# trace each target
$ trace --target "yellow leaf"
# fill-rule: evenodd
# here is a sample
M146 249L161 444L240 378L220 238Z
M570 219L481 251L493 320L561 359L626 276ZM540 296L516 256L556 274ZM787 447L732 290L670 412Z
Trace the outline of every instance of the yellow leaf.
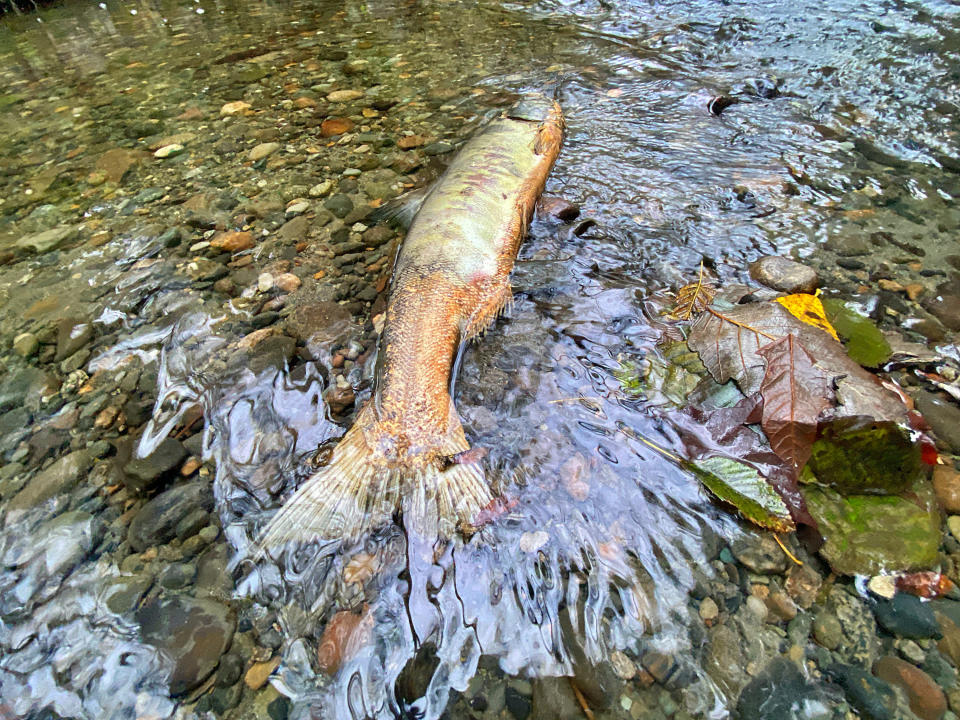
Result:
M803 322L823 330L839 341L836 331L827 319L824 308L820 300L816 295L800 293L777 298L777 302L784 306L788 311Z

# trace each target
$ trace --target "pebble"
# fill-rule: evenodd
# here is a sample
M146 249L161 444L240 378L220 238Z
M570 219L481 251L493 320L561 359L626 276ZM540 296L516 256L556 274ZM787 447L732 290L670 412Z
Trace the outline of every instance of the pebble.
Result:
M636 674L637 668L633 661L627 655L618 649L612 653L610 657L611 664L617 676L624 680L631 680Z
M215 234L209 242L212 247L233 253L239 252L250 249L255 245L252 232L242 231L232 231Z
M813 293L820 284L816 273L813 269L787 258L778 256L766 256L750 264L749 269L750 277L759 283L773 289L787 293Z
M787 558L775 540L768 533L745 533L734 540L730 548L734 557L751 572L762 575L779 574L784 572L787 567Z
M363 91L350 89L346 89L344 90L338 90L330 92L326 97L327 101L341 103L356 100L363 98L365 93Z
M276 287L283 292L292 292L298 289L301 285L301 279L292 273L282 273L274 278L273 282Z
M813 624L813 634L816 641L822 646L829 650L833 650L837 648L843 640L843 630L840 622L833 614L826 610L822 610L815 616Z
M20 356L26 358L36 354L40 345L38 338L32 333L26 332L18 335L14 338L12 346L14 351Z
M960 474L952 466L944 465L935 465L932 475L932 482L937 499L942 509L949 514L960 513Z
M258 690L264 686L268 680L270 676L279 665L281 659L280 656L276 656L271 659L266 661L253 663L244 675L244 683L252 690Z
M223 105L220 110L220 117L227 117L245 114L250 110L251 106L249 103L242 101L235 101Z
M850 705L866 720L893 720L897 702L896 694L891 686L884 681L871 675L860 667L838 664L834 664L825 669L827 675L841 686Z
M947 518L947 526L951 534L960 542L960 515L952 515Z
M173 144L167 145L158 149L153 153L156 158L162 159L175 156L181 154L185 149L183 145L175 143Z
M210 488L198 482L189 482L174 487L158 495L146 503L133 518L127 531L127 540L135 551L142 552L148 548L168 542L176 537L178 524L191 513L199 509L210 511L213 507L213 498Z
M922 720L941 720L947 709L946 699L943 692L925 672L905 661L892 656L883 656L873 665L873 673L879 678L904 690L907 695L911 711Z
M904 638L918 639L939 638L941 633L931 605L916 596L903 592L895 594L892 599L874 598L870 604L879 625L892 634Z
M710 597L706 597L701 601L699 609L699 615L704 622L710 625L719 617L719 609L716 602Z
M311 197L323 197L329 194L333 187L333 181L328 179L311 187L308 192Z
M547 532L541 530L534 532L526 532L521 535L519 542L519 547L521 551L528 553L532 553L536 552L548 542L549 536Z
M288 204L285 211L285 218L290 219L305 212L310 209L310 204L308 200L298 199L300 200L295 200Z
M254 147L248 154L248 160L255 162L269 156L281 148L280 143L272 142L268 142L266 143L262 143Z
M194 599L184 595L162 595L151 600L135 613L143 641L163 650L172 661L173 668L168 680L171 696L183 695L197 687L212 674L222 655L230 645L236 625L233 612L221 603L206 599Z
M179 467L187 455L187 451L177 439L168 437L163 440L147 457L134 459L127 463L123 468L125 475L124 483L132 489L138 492L143 492L151 488L166 474Z
M269 273L264 272L258 275L257 282L257 290L261 293L265 293L271 290L274 286L274 277Z

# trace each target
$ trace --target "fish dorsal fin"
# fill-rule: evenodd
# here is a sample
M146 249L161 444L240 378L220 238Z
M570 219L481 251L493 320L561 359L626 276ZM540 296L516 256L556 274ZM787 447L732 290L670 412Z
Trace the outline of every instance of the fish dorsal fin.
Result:
M408 229L427 197L435 187L436 183L432 184L407 192L386 202L371 213L367 218L374 223L380 223L385 222L399 228Z

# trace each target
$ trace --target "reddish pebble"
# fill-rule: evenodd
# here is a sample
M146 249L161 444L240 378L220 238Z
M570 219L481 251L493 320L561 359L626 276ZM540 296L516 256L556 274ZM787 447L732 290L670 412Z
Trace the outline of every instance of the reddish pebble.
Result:
M230 252L238 252L252 248L254 244L252 234L249 232L235 231L237 232L228 232L219 234L213 237L210 242L213 247Z
M301 280L295 275L291 273L283 273L275 277L274 284L277 288L284 292L292 292L298 289L301 284Z
M879 659L873 666L873 673L879 678L902 688L907 695L911 711L922 720L941 720L947 709L947 703L943 692L926 673L908 662L892 656L886 656Z
M321 135L324 137L330 137L343 134L353 129L354 123L349 118L331 117L323 121L321 125Z

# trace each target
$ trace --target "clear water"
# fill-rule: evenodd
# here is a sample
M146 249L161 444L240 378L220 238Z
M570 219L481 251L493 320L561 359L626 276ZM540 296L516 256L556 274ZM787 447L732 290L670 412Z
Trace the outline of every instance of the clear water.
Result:
M816 264L820 246L832 237L902 230L926 251L928 268L956 251L958 48L960 10L946 2L688 2L203 2L71 3L0 22L0 196L0 249L53 225L79 225L77 241L0 266L5 414L3 499L6 503L40 464L96 441L134 434L144 454L202 410L204 483L213 478L215 513L223 529L211 556L227 579L217 598L250 617L274 617L283 639L273 686L292 700L292 717L474 717L459 694L500 677L579 677L583 688L600 686L612 652L664 652L688 677L674 697L690 717L724 718L737 701L705 668L703 629L688 594L717 573L719 547L747 529L706 497L695 480L642 440L685 453L691 439L686 417L663 396L626 394L615 373L627 363L657 362L656 298L694 278L702 261L726 284L746 279L746 263L764 254L795 252ZM534 223L515 272L515 310L463 354L455 398L472 444L488 449L487 470L509 499L508 509L468 542L431 544L391 526L351 547L314 549L278 563L249 561L250 542L291 488L310 473L317 449L343 433L322 400L337 375L365 398L374 360L339 370L333 358L352 341L369 348L374 314L368 301L294 357L251 364L238 347L265 299L248 286L231 299L189 274L203 230L184 223L183 201L202 191L253 198L350 176L364 140L330 141L297 119L296 96L321 97L336 88L360 88L397 104L359 120L372 135L397 137L407 129L456 144L516 92L556 88L569 125L566 143L546 191L579 204L595 225L582 234L545 218ZM15 717L190 717L197 696L169 697L170 659L143 639L132 615L107 608L105 587L126 576L125 505L109 500L117 479L95 469L81 484L7 520L1 533L0 694ZM75 315L92 319L96 332L82 375L56 370L65 385L42 400L29 364L9 350L14 337ZM97 371L120 393L152 402L143 428L93 428L78 389ZM145 157L119 185L91 176L102 153L117 147L145 150L157 139L184 132L197 135L172 162ZM321 669L327 623L348 609L359 613L352 639L333 648L344 660L332 675ZM245 160L268 127L300 162L267 169ZM304 252L267 238L250 255L257 271L300 262ZM222 121L219 107L240 99L253 104L253 118ZM26 441L47 427L66 435L46 454ZM343 278L305 279L328 301ZM719 94L740 100L717 117L706 106ZM441 157L403 181L416 184L442 164ZM249 223L275 235L281 221L268 216ZM617 699L597 716L629 717ZM185 228L180 245L163 238L168 227ZM398 151L370 140L387 165ZM254 692L233 713L258 712ZM177 119L191 105L202 109L202 120ZM82 419L56 425L78 408ZM330 267L324 255L303 262ZM215 145L233 139L240 151Z

